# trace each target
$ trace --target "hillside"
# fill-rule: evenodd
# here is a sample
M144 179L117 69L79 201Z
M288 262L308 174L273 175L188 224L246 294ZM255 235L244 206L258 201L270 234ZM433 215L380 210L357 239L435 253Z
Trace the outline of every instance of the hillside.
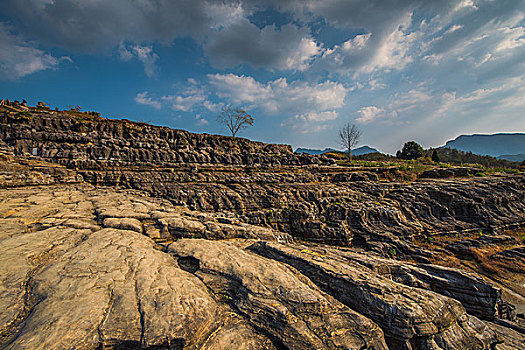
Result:
M479 168L426 166L416 172L416 162L380 163L356 161L339 163L325 156L294 154L290 146L267 144L238 138L193 133L124 120L110 120L88 113L15 106L0 107L0 271L4 293L0 301L0 348L13 349L81 348L99 349L519 349L525 341L525 261L524 257L525 177L522 173L481 174Z
M313 155L318 155L326 153L335 152L341 152L341 151L330 148L326 148L323 150L314 149L302 148L297 148L294 153L302 154L300 153L305 153ZM361 155L378 152L376 149L368 146L362 146L360 147L352 150L352 155L356 156Z
M503 159L523 161L525 158L522 159L521 155L525 153L525 133L515 133L513 134L503 134L483 135L479 134L469 135L462 135L453 140L447 142L443 147L456 149L467 152L483 155L489 155L497 158L504 155Z
M525 161L525 153L522 153L518 154L506 154L500 155L499 154L498 159L501 159L516 162L521 162Z

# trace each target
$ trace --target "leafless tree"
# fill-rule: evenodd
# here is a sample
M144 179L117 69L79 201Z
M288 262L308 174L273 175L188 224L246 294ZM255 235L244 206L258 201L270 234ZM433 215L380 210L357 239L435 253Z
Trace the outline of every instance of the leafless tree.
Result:
M351 151L354 146L359 142L362 132L355 124L346 123L343 127L339 129L339 141L342 147L346 150L348 150L348 155L349 160L351 157Z
M217 121L227 127L231 133L233 137L242 129L252 126L254 122L254 118L249 114L245 111L241 109L233 109L229 107L222 108L222 113L217 117Z

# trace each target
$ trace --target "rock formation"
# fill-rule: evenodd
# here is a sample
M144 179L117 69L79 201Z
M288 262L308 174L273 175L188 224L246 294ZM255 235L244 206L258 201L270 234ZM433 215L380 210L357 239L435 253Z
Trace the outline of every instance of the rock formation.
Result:
M404 182L396 168L352 168L339 166L324 157L293 154L290 147L219 136L201 135L125 121L107 120L87 113L55 112L41 106L24 113L6 105L0 118L0 276L0 347L8 349L412 349L524 349L525 268L524 239L521 228L525 211L524 175L503 175L475 178L468 171L454 170L446 176L425 176L415 182Z

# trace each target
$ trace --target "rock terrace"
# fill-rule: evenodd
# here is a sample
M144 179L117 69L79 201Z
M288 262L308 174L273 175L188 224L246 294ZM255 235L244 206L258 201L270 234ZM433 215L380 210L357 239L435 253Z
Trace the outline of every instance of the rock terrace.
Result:
M340 167L328 158L293 154L289 146L258 143L247 140L196 134L125 121L117 121L31 108L27 115L11 110L5 111L0 124L0 276L0 347L8 349L514 349L524 349L525 267L523 224L525 209L524 175L501 175L474 179L466 168L450 169L447 174L426 172L415 182L401 182L399 169Z

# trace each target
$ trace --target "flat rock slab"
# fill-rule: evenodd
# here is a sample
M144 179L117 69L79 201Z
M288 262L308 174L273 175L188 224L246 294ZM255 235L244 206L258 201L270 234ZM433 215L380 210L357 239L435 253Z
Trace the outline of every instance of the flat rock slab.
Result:
M168 202L144 196L139 192L114 190L83 185L24 187L0 191L0 347L7 349L99 349L103 348L212 349L488 349L500 342L501 349L519 348L519 334L504 327L487 323L470 314L476 310L473 301L478 300L486 311L480 317L493 313L492 296L498 291L486 281L457 270L383 259L369 253L358 253L349 249L287 243L270 229L240 223L235 220L181 209ZM210 234L214 232L243 232L254 239L215 240L203 239L180 239L161 246L156 239L170 234L170 226L190 233ZM153 230L159 230L155 240L150 235Z

